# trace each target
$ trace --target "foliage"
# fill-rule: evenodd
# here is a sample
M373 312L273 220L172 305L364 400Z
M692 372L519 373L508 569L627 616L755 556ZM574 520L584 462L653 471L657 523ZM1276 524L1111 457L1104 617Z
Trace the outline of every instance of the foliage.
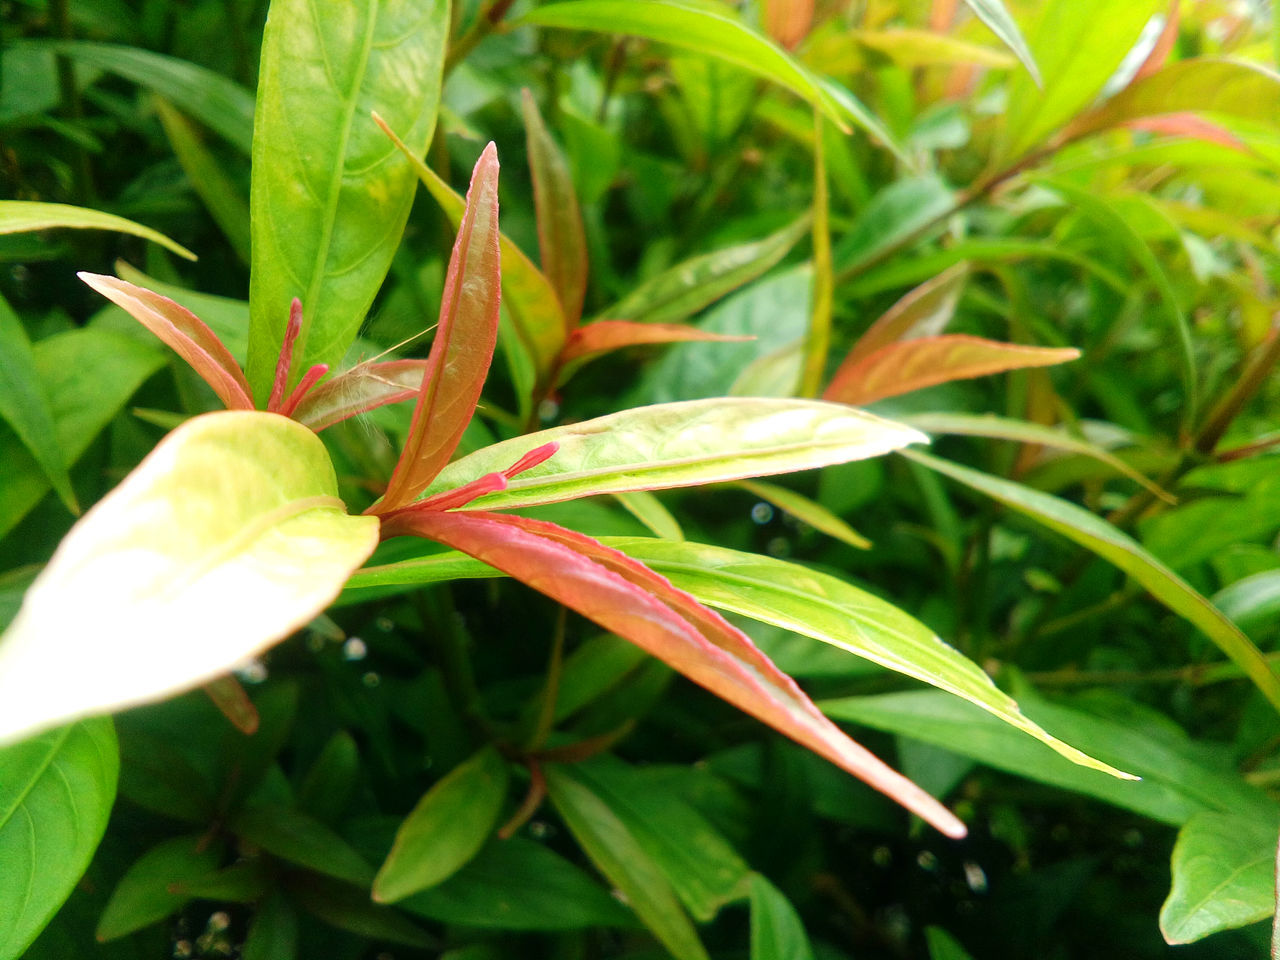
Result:
M1280 494L1274 467L1277 146L1274 26L1237 4L1079 0L758 0L395 0L345 4L52 0L18 5L3 26L1 118L8 192L0 201L0 465L0 957L328 956L792 958L1166 956L1262 955L1275 902Z

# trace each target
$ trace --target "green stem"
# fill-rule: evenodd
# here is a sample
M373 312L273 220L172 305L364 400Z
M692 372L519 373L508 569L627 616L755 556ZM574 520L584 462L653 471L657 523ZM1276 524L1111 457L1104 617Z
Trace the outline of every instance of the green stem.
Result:
M447 53L443 70L444 77L448 77L452 70L469 55L482 40L496 30L515 0L490 0L486 7L482 9L469 29L450 46Z
M815 108L813 228L813 279L810 323L804 347L804 355L800 391L802 397L817 397L821 391L830 346L834 292L834 276L830 232L830 209L823 132L823 119Z
M83 104L77 87L73 63L70 58L59 53L55 58L62 108L73 122L83 120L84 115ZM74 172L77 200L81 205L92 206L97 203L88 150L81 144L76 144L75 149L75 161ZM68 0L49 0L49 11L55 32L59 39L69 41L73 39L70 21Z

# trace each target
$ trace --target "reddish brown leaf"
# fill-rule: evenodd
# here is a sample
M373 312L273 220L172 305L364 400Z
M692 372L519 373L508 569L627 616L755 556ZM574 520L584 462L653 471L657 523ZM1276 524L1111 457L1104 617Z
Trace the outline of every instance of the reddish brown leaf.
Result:
M1251 152L1246 144L1224 127L1191 113L1172 113L1164 115L1135 119L1122 124L1132 129L1141 130L1159 134L1196 139L1212 143L1245 153Z
M961 262L912 290L893 305L858 339L844 361L845 365L858 362L883 347L893 342L941 335L951 320L968 276L968 264Z
M966 335L948 335L936 337L892 343L851 364L846 362L839 370L824 394L824 399L858 405L951 381L972 378L1022 368L1052 365L1076 359L1081 353L1073 348L1043 348L1004 343Z
M807 696L736 628L644 565L581 534L539 520L492 513L453 513L414 509L385 519L383 537L406 534L426 537L466 553L514 577L634 643L714 693L882 791L948 835L962 837L966 827L938 801L850 739L812 704Z
M222 714L244 735L253 735L258 729L260 720L258 711L239 681L234 675L229 674L204 684L203 689L210 699Z
M451 457L475 410L496 344L500 295L500 263L498 221L498 163L495 146L490 142L476 164L467 196L467 203L448 268L436 334L427 362L409 435L378 511L385 512L413 501L427 487Z
M764 24L767 35L788 50L793 50L808 34L812 26L815 9L815 0L764 0Z
M210 386L228 409L254 410L249 387L241 368L215 333L192 313L172 300L118 278L82 272L77 275L91 287L125 310L182 357Z
M409 359L360 364L327 381L309 392L297 406L292 417L317 432L352 416L389 404L409 399L420 391L428 360Z
M1133 82L1156 72L1164 66L1177 40L1180 21L1179 0L1171 0L1162 30L1154 46L1134 76Z
M725 335L712 333L684 324L649 323L624 320L599 320L573 330L561 355L561 380L565 380L574 369L597 356L614 350L632 346L690 341L713 341L738 342L755 339L750 336Z

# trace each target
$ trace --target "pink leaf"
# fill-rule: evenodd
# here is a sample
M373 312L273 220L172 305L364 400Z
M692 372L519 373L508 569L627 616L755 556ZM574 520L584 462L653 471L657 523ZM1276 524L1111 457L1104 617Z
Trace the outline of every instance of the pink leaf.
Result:
M951 837L963 836L966 828L945 806L852 740L822 714L790 677L784 674L737 629L646 566L585 536L543 521L492 513L450 513L413 509L384 519L383 537L407 534L429 538L464 552L516 578L641 647L697 683L892 797Z
M118 278L82 272L77 275L91 287L125 310L182 357L210 386L228 409L254 410L248 383L240 367L216 334L192 313L172 300Z
M754 339L753 337L710 333L691 326L680 324L651 323L623 320L599 320L577 328L572 333L561 355L561 380L566 379L569 373L584 362L607 352L631 346L689 341L710 341L739 342Z
M857 405L956 380L972 378L1022 368L1052 365L1077 359L1081 353L1073 348L1043 348L1006 343L965 335L946 335L936 337L891 343L867 356L842 365L823 395L826 400Z
M1125 122L1123 125L1136 130L1141 130L1159 134L1196 139L1226 147L1246 154L1251 152L1246 144L1224 127L1191 113L1173 113L1163 115L1136 119Z
M419 393L428 364L426 360L408 359L360 364L330 379L309 392L298 404L292 414L293 418L317 432L350 417L382 406L407 400Z
M450 260L435 339L430 352L408 438L379 509L382 513L414 501L447 463L474 413L496 344L500 295L500 263L498 223L498 161L494 144L488 144L475 167L467 197L467 204Z

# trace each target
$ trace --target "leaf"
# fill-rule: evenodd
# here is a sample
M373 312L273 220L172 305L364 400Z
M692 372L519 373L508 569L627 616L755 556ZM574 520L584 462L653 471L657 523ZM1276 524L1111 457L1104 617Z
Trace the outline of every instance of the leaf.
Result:
M962 40L952 36L927 30L906 28L880 28L882 29L853 31L851 35L860 45L882 53L899 66L911 68L950 64L969 64L1000 69L1013 67L1016 63L1015 59L1002 51Z
M348 575L370 555L379 535L376 517L347 517L324 445L307 428L274 414L237 411L197 416L173 432L115 489L72 529L25 597L17 618L0 639L0 741L13 740L70 720L161 698L216 677L305 624L335 597Z
M508 763L495 748L489 745L455 768L425 793L397 831L394 845L373 882L373 899L386 903L395 902L445 881L475 856L494 829L506 798L509 775Z
M1044 493L924 454L911 451L909 458L974 489L1033 519L1097 555L1121 570L1149 591L1159 602L1197 627L1240 667L1272 704L1280 708L1280 679L1254 644L1229 620L1184 580L1145 550L1129 536L1079 506Z
M521 341L528 350L541 377L548 377L564 343L568 326L558 297L549 280L506 234L498 233L501 256L502 304L509 313ZM402 153L409 158L420 180L439 205L456 230L461 225L466 201L420 159L413 155L376 113L374 119Z
M362 363L322 382L308 392L291 414L292 418L318 432L341 421L376 408L410 399L420 392L428 365L427 361L411 359Z
M298 953L298 921L296 913L282 894L276 892L263 901L255 912L241 951L241 960L296 960Z
M250 263L250 226L247 200L227 176L218 160L203 143L199 133L186 117L161 96L155 96L153 101L166 135L191 185L241 261Z
M964 825L931 797L838 732L815 708L795 683L772 664L746 636L645 566L587 537L548 523L503 514L430 511L403 511L384 522L384 536L418 535L466 552L555 599L608 630L618 633L738 708L754 716L895 799L950 836L963 836Z
M474 858L442 884L404 899L398 905L401 909L448 924L489 929L543 931L577 930L587 927L632 927L636 922L626 909L597 883L570 862L539 843L517 836L505 841L491 840Z
M969 278L969 266L961 261L912 290L887 310L856 340L844 362L848 364L860 362L878 350L895 342L937 336L943 333L953 317L957 304Z
M647 491L631 491L613 494L614 498L633 516L658 537L678 541L684 539L684 534L677 520L666 508L657 497Z
M1000 165L1022 158L1086 106L1096 97L1136 42L1151 16L1164 6L1167 0L1134 0L1118 5L1105 0L1049 0L1038 12L1028 34L1028 44L1041 73L1042 83L1038 86L1029 73L1016 75L1010 85Z
M339 730L328 740L308 772L298 791L298 808L324 823L331 823L337 820L345 810L357 786L361 767L359 750L353 737L344 730Z
M1081 353L1073 348L1045 348L1006 343L965 335L945 335L890 343L859 360L843 363L822 395L825 400L859 405L956 380L974 378L1012 370L1053 365L1077 359Z
M290 387L314 364L337 365L352 342L387 272L409 214L415 189L414 170L368 119L373 108L383 111L392 125L405 132L410 151L420 157L432 138L439 99L449 5L445 0L372 2L368 0L320 9L306 0L275 0L264 33L254 128L250 206L252 218L251 318L248 375L257 402L266 404L293 297L301 298L305 322L297 342Z
M1240 814L1203 812L1192 817L1181 829L1172 855L1173 885L1160 913L1160 930L1169 944L1189 944L1221 930L1231 929L1270 918L1275 910L1276 883L1275 866L1279 815L1265 819Z
M158 244L188 260L197 259L195 254L157 231L127 219L103 212L65 204L14 200L0 200L0 235L59 229L88 229L107 230L136 236Z
M811 28L814 15L814 0L763 0L763 19L766 33L785 49L791 50L800 44Z
M195 315L172 300L114 277L81 272L77 275L93 289L125 310L182 357L209 385L228 408L234 410L253 410L253 404L248 384L240 367L216 334Z
M940 220L956 204L953 192L936 176L898 179L874 195L835 248L834 256L838 282L865 270L893 249Z
M777 626L828 643L895 671L933 685L979 707L1025 734L1040 740L1072 762L1124 779L1133 778L1057 739L1025 717L1014 700L996 687L989 676L978 666L944 642L927 627L888 602L832 576L777 559L696 543L675 543L639 538L611 538L609 544L649 567L708 606Z
M1176 499L1123 460L1101 447L1058 429L1034 423L999 417L991 414L975 415L944 413L926 413L903 418L903 422L927 433L967 435L1009 440L1024 444L1048 446L1093 458L1132 480L1164 501L1175 504Z
M1257 629L1264 629L1280 621L1280 570L1266 570L1234 581L1213 596L1212 603L1245 632L1249 633Z
M953 936L942 928L934 926L925 927L925 934L929 952L929 960L974 960L971 956Z
M753 873L750 877L749 887L751 916L751 960L812 960L813 954L803 925L793 906L781 892L761 874Z
M598 320L576 328L570 336L561 354L559 380L563 384L584 363L608 352L632 346L697 341L728 342L741 342L753 339L748 336L723 335L680 324L654 323L623 320Z
M915 431L848 407L816 401L777 399L722 398L688 401L637 408L580 423L558 427L491 445L449 464L426 492L431 495L506 468L534 449L554 441L560 445L552 458L510 480L506 489L477 498L463 509L508 509L605 493L660 489L789 472L877 456L922 439Z
M110 720L96 719L53 730L0 750L0 862L5 866L0 879L0 960L18 960L68 896L85 872L103 835L116 795L119 759L114 730Z
M1037 698L1028 691L1019 692L1022 704L1037 721L1058 730L1095 755L1138 774L1142 780L1123 781L1066 761L967 703L934 691L911 692L820 701L819 706L832 718L922 741L1009 773L1082 794L1175 826L1202 811L1247 811L1248 817L1273 816L1275 805L1267 796L1232 773L1204 763L1204 752L1185 736L1171 741L1161 733L1156 736L1124 717L1114 719Z
M58 444L69 466L74 464L140 385L165 363L160 350L123 335L87 327L54 335L34 344L33 351L40 380L48 396ZM5 464L5 481L0 486L0 537L13 528L41 499L51 487L45 475L15 434L0 428L0 463Z
M807 69L775 44L745 27L727 6L696 5L675 0L654 0L641 4L626 0L576 0L572 2L546 4L530 11L518 22L539 26L639 36L728 62L790 90L830 117L836 124L844 128L848 119L856 119L830 95Z
M219 134L246 153L250 152L254 118L253 93L219 73L186 60L131 46L83 42L60 42L48 45L55 51L80 63L106 70L151 90Z
M758 481L738 481L738 486L797 519L823 533L858 549L868 549L872 546L871 542L859 534L842 519L817 502L784 487Z
M202 879L217 868L220 857L220 849L201 835L188 835L171 839L156 845L131 865L114 889L97 926L96 939L101 942L114 940L159 922L179 910L191 897L185 894L170 892L170 888Z
M781 260L810 229L809 217L805 216L788 226L762 239L725 248L689 259L642 283L628 295L601 313L601 317L650 324L667 324L683 321L725 295L762 275Z
M0 415L10 426L69 510L76 515L80 512L71 484L67 463L60 448L48 399L40 382L33 350L21 321L6 300L0 297L0 354L5 360L0 366Z
M498 164L495 145L489 144L476 164L467 198L467 211L461 223L448 268L437 327L409 434L380 505L383 513L415 500L432 482L449 461L471 419L489 368L497 338L500 291L500 259L498 237Z
M526 130L527 148L533 182L542 269L555 290L563 310L567 334L580 320L588 278L588 264L585 232L575 189L565 158L547 130L531 92L526 87L522 93L523 116Z
M1016 23L1002 0L964 0L978 18L1003 42L1025 67L1036 86L1041 86L1043 81L1034 57Z
M366 939L401 944L421 950L426 949L439 950L438 942L396 911L370 901L365 890L319 876L309 876L293 888L294 901L329 925Z
M549 764L545 770L551 800L575 839L608 880L623 893L632 909L677 960L707 960L708 956L692 924L679 903L667 879L643 850L618 816L594 793L565 768Z
M278 805L265 805L245 809L230 822L230 828L235 834L274 856L324 875L360 886L367 886L373 879L374 869L332 829L301 811Z
M247 355L249 316L248 301L203 293L158 280L134 268L123 260L116 260L115 267L119 278L173 300L200 318L214 332L242 369Z

